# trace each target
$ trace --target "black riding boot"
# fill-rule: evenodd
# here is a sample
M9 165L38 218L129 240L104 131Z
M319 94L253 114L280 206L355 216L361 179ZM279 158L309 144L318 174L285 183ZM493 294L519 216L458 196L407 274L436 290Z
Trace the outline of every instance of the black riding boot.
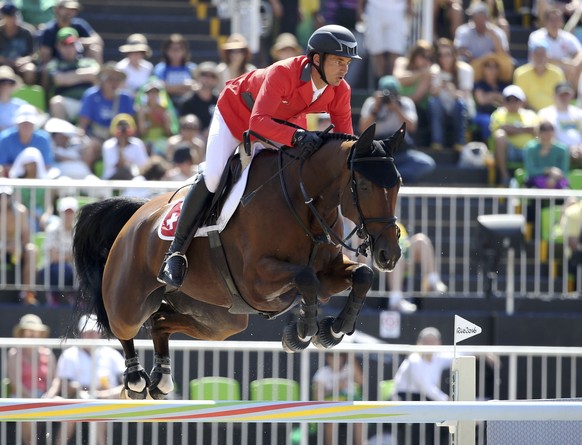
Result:
M188 266L185 254L190 243L192 237L201 224L202 215L213 195L207 188L203 176L199 175L197 179L190 189L183 202L174 238L168 252L166 253L164 261L158 275L158 281L173 287L179 288L182 284L187 271Z

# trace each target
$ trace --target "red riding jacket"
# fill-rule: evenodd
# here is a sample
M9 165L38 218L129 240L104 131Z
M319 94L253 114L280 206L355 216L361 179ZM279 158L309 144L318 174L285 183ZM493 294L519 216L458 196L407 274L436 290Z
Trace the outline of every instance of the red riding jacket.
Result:
M291 127L274 122L272 118L286 120L306 129L306 113L329 113L335 132L353 134L351 111L351 88L344 79L337 87L328 86L317 100L312 103L313 91L311 79L311 65L305 55L282 60L264 69L258 69L228 81L218 100L217 105L232 134L241 141L243 132L249 129L270 140L290 146L295 129Z

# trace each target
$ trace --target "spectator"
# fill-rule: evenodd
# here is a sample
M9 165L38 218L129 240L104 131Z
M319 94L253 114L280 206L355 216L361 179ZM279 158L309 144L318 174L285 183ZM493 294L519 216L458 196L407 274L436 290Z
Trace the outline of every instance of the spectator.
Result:
M174 121L177 130L177 120L175 111L172 102L169 97L165 92L163 83L157 79L154 78L143 87L143 96L136 99L136 113L138 133L148 147L148 153L164 154L167 138L173 134Z
M36 261L36 250L30 239L31 232L29 214L28 209L13 196L13 189L9 186L0 186L0 212L5 229L3 233L5 248L1 250L4 257L0 258L0 263L6 271L7 284L12 284L23 288L19 296L21 301L27 305L34 305L38 304L36 293L33 289L34 281L34 272ZM7 296L3 296L2 301L7 302ZM18 299L9 302L13 303L18 302Z
M547 58L548 62L562 69L568 81L573 85L577 85L580 71L582 64L582 45L576 36L570 32L563 29L564 25L563 14L561 10L555 6L546 10L545 14L544 27L537 29L530 34L528 40L528 47L533 48L536 44L540 44L546 48Z
M114 116L121 113L134 115L133 98L120 89L125 78L125 73L117 69L113 63L106 63L101 69L98 78L98 85L92 87L85 91L81 100L81 110L79 114L79 126L92 139L87 153L89 165L94 169L101 158L101 147L104 141L110 137L110 126Z
M54 17L54 7L57 0L15 0L12 2L19 6L22 17L23 20L37 29L41 27L48 22Z
M252 56L245 37L243 35L235 33L230 35L225 43L221 47L220 51L221 63L217 66L218 82L217 88L222 92L228 80L233 79L256 69L256 67L250 63Z
M181 116L193 114L199 119L201 136L206 141L210 124L218 98L218 92L217 88L218 82L218 74L216 62L207 61L209 62L202 62L197 68L195 72L196 85L193 90L183 103L180 112Z
M154 154L148 158L147 162L140 170L139 174L131 179L132 182L151 181L159 181L164 180L171 167L169 162L161 156ZM122 192L123 196L126 196L142 198L151 198L159 193L155 191L141 188L127 188Z
M496 0L485 0L486 5L487 3L489 14L490 20L501 29L503 30L508 40L510 39L510 27L505 15L505 7L503 3Z
M197 165L205 160L205 144L202 138L203 136L200 131L200 120L195 114L189 114L188 115L182 116L179 121L179 133L169 138L166 153L166 159L173 159L174 153L179 147L185 146L189 147L194 164Z
M27 104L27 102L19 98L13 98L12 95L15 90L22 84L20 79L9 66L0 66L0 131L17 126L15 120L19 108L23 105Z
M275 42L271 48L271 57L273 62L301 55L303 51L298 42L294 34L288 33L281 33L277 38Z
M524 108L525 95L522 89L516 85L511 85L503 89L504 105L493 112L491 116L491 131L493 135L494 153L496 167L499 174L498 180L502 185L507 186L511 178L507 167L507 161L523 163L523 149L528 142L534 138L538 122L537 114L531 110Z
M578 290L580 286L579 282L580 278L578 266L582 266L582 200L574 198L569 198L564 204L559 226L562 231L564 239L566 253L566 257L569 259L567 268L569 274L576 277Z
M142 140L134 136L136 133L136 123L132 116L123 113L116 116L112 121L110 129L112 137L103 143L103 179L123 179L127 180L139 175L139 170L148 163L149 157L145 145Z
M52 215L45 229L44 251L47 257L45 263L38 273L37 282L47 288L46 299L48 306L68 305L73 306L76 299L76 292L72 290L74 282L73 249L72 243L73 239L73 231L76 213L79 208L79 204L76 198L68 196L57 199L57 206L58 216Z
M165 87L173 102L176 109L179 109L185 95L191 91L194 84L193 75L197 65L190 61L190 55L189 46L187 41L182 34L170 34L168 39L164 41L162 48L163 61L155 65L153 73L157 78L164 82Z
M539 128L539 140L533 139L524 147L524 167L526 175L526 185L530 187L544 189L559 189L570 188L566 176L569 170L569 154L566 146L555 141L554 128L552 123L548 121L541 121Z
M547 120L552 124L556 141L567 146L571 161L571 167L576 168L582 168L582 109L572 103L575 94L572 86L568 83L560 83L555 86L554 104L540 110L538 113L540 120Z
M0 133L0 164L4 167L6 174L15 161L17 156L27 147L34 147L38 149L42 155L45 167L50 167L53 163L53 156L50 137L46 131L36 128L40 123L41 117L35 107L28 104L20 106L17 112L15 118L16 127L12 127L5 130Z
M118 398L123 388L122 379L125 368L125 362L123 356L116 350L109 346L93 347L74 346L64 350L57 362L56 376L51 383L50 387L44 397L49 398L61 397L68 398L92 398L105 399ZM78 330L82 339L95 340L102 338L95 315L85 316L78 321ZM54 443L59 444L67 442L72 437L76 424L72 422L62 422ZM97 422L97 445L106 445L106 423Z
M454 39L457 28L464 22L463 3L461 0L435 0L433 4L433 31L435 39L443 38Z
M518 86L524 91L526 99L526 106L537 112L541 109L550 105L553 103L554 91L556 84L566 81L563 71L557 66L549 63L547 55L547 44L544 40L538 42L534 41L530 47L531 62L516 68L514 74L513 83Z
M371 124L376 121L376 135L378 139L384 139L389 137L401 127L403 122L406 124L406 135L403 143L394 155L394 159L405 183L412 183L416 182L435 168L435 162L430 156L415 149L414 142L412 136L416 131L418 120L414 103L411 99L400 95L401 88L400 84L394 76L384 76L379 79L378 89L373 96L367 98L362 107L358 130L362 132Z
M362 370L360 365L352 354L327 352L325 355L325 365L317 370L313 377L313 385L312 394L313 400L338 401L357 401L362 400L362 391L363 379ZM337 427L332 424L325 423L324 426L324 441L325 445L331 445L345 441L345 434L340 434ZM363 426L360 422L353 425L353 445L361 445L363 442Z
M123 54L125 54L125 58L116 63L116 68L125 73L126 77L125 86L132 97L135 96L138 90L146 84L153 73L153 64L146 59L151 58L151 50L148 44L147 38L142 34L132 34L128 36L125 44L119 47L119 51Z
M506 57L501 56L497 53L490 53L476 60L472 64L475 75L475 82L473 94L476 106L476 113L474 121L478 128L479 134L478 140L487 143L491 133L490 128L491 115L497 108L503 104L503 98L502 91L511 81L513 73L513 68L510 60Z
M0 65L6 65L13 69L27 84L32 85L36 83L36 67L33 61L33 57L36 49L34 40L35 30L30 24L21 21L18 7L12 3L5 2L0 9L0 13L2 17L0 24Z
M191 149L187 144L182 146L178 146L173 153L172 163L173 167L166 174L166 179L173 181L180 181L184 182L196 174L197 170L197 164L194 163L194 159L191 153Z
M467 13L470 17L469 22L458 27L455 34L454 43L460 58L466 62L470 62L492 52L504 55L509 57L509 46L507 38L504 32L497 26L490 21L488 7L486 3L478 1L472 4Z
M417 144L421 146L428 146L430 143L430 126L428 116L428 100L430 93L432 82L432 77L431 68L433 61L433 48L431 44L425 40L419 39L411 48L408 57L400 57L396 59L393 74L400 83L402 95L412 99L416 107L418 118L417 131L414 138Z
M56 357L49 347L39 346L11 347L8 352L7 369L7 376L10 382L10 397L29 398L38 398L46 392L49 383L55 374L56 366ZM41 318L34 314L26 314L20 318L19 322L13 329L13 337L29 339L47 338L50 332L50 328L42 322ZM38 433L33 439L33 422L22 422L22 445L29 445L35 444L43 437ZM36 423L37 428L41 425Z
M46 70L54 90L54 94L49 103L50 113L53 117L76 122L81 108L81 99L86 90L92 87L96 81L101 67L98 62L92 58L84 57L79 52L80 46L78 45L79 37L77 32L74 28L66 27L60 29L57 34L57 45L60 55L60 59L52 59L48 64Z
M436 150L442 150L445 140L446 127L453 127L453 144L456 151L460 151L465 143L465 136L471 110L475 109L472 94L473 89L474 75L472 67L468 64L457 59L456 51L452 41L445 39L439 39L437 46L437 60L431 69L433 76L433 82L428 104L431 132L431 147Z
M546 25L545 21L547 16L547 11L552 8L557 8L563 15L568 20L576 10L580 8L580 0L534 0L533 3L532 13L536 20L537 27L542 27Z
M56 168L60 171L61 177L67 177L73 179L85 179L92 174L87 159L87 148L89 145L89 139L85 136L80 128L64 120L56 118L49 118L43 128L52 136L52 147L54 155Z
M55 18L46 24L40 32L40 44L39 55L41 63L44 67L52 58L60 58L60 54L57 44L57 34L60 29L66 27L71 27L75 29L80 37L79 42L84 48L86 56L96 60L99 64L103 62L103 40L95 31L88 22L81 18L77 17L81 7L79 1L65 0L59 0L56 4L54 10Z
M419 353L413 352L400 365L394 377L395 390L399 399L405 401L446 401L450 398L441 388L441 380L443 371L450 368L452 361L452 357L441 353ZM425 425L413 424L409 434L407 424L398 424L398 443L407 443L429 445L435 444L434 427L429 424ZM438 346L442 344L440 331L433 327L426 327L419 333L416 344L420 346ZM440 427L441 439L440 443L446 443L448 434ZM424 442L420 441L420 432L421 428L425 429Z
M433 293L444 294L448 290L447 286L443 283L436 269L436 265L434 247L429 237L422 233L416 233L410 237L404 226L398 224L401 233L399 242L402 252L401 260L397 264L393 271L387 275L390 287L389 298L389 308L404 313L413 313L417 309L416 305L403 298L405 272L419 263L421 270L421 293Z

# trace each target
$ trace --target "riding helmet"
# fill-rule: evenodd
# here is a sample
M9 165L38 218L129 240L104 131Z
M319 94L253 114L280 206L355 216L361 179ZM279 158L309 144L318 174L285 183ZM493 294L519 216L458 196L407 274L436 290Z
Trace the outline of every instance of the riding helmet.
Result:
M354 59L362 59L358 54L358 48L357 41L352 32L343 26L337 25L326 25L314 31L308 41L307 48L307 54L313 53L328 54L333 54L344 57L348 57Z

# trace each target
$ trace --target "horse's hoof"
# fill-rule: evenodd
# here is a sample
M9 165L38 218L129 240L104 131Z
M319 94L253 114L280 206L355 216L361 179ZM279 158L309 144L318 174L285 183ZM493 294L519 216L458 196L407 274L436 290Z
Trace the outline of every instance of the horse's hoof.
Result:
M309 346L310 341L301 340L298 335L297 330L297 322L293 322L284 327L283 331L282 342L283 349L288 353L292 353L299 352L305 349Z
M125 388L125 398L127 398L135 400L142 400L146 399L148 394L147 389L142 390L144 391L139 392L131 390L132 389Z
M149 390L149 394L152 399L157 400L164 400L167 395L167 394L162 392L159 388L155 387L156 388L150 388Z
M342 333L336 334L333 330L334 317L325 317L320 321L318 333L312 338L311 342L319 349L329 349L337 345L342 341L344 334Z

